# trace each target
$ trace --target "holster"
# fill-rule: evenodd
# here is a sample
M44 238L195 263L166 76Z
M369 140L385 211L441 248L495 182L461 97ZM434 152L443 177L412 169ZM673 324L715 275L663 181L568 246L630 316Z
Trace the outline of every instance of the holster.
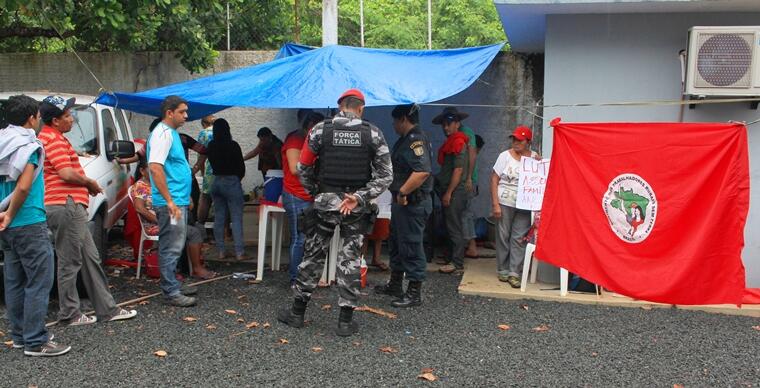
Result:
M305 209L300 211L297 218L298 226L298 232L306 234L306 235L313 234L317 228L318 220L317 213L312 204Z

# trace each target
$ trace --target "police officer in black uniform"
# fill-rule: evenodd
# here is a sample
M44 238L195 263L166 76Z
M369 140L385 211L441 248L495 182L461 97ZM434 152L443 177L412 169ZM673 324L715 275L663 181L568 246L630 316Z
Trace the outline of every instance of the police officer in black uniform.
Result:
M376 292L397 297L390 303L394 307L413 307L421 304L421 285L425 278L427 262L423 246L423 236L426 223L432 209L431 192L433 188L431 153L430 143L419 127L419 108L416 104L396 106L392 112L394 130L400 137L392 148L393 180L390 187L393 197L389 243L391 275L388 283L376 287ZM405 276L409 282L406 292L403 291L403 280Z

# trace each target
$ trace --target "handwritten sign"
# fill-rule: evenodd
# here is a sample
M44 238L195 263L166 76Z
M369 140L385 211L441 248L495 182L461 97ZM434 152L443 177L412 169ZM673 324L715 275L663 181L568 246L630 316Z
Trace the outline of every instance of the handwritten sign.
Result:
M541 209L549 168L550 159L537 160L532 158L522 157L521 162L516 203L516 208L534 211L542 210Z

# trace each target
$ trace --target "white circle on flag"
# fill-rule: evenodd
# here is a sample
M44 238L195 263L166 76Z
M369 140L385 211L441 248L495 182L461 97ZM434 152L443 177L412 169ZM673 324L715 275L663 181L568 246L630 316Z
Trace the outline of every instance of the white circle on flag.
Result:
M602 206L612 231L622 240L628 243L639 243L645 240L651 232L655 224L658 206L655 194L650 184L637 174L620 174L611 181L602 198Z

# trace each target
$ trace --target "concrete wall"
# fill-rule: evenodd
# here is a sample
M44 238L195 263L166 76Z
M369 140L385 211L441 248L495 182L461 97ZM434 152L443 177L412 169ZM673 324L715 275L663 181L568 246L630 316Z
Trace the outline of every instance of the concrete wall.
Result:
M561 104L679 99L681 95L681 67L677 52L686 48L688 29L693 26L708 25L758 25L760 13L738 14L630 14L608 15L551 15L547 17L544 96L546 105ZM565 122L610 121L678 121L680 108L676 106L644 107L597 107L545 108L546 126L553 117L561 117ZM749 127L749 144L751 179L751 205L745 233L746 244L743 254L747 275L748 286L760 287L760 237L756 232L760 226L760 168L760 135L756 127ZM693 110L684 109L684 122L700 122L751 121L760 117L760 111L749 109L749 103L702 105ZM552 128L544 128L544 153L550 156L552 145Z
M215 66L204 73L192 75L184 69L175 54L170 52L121 53L80 53L82 59L106 88L115 91L139 91L269 61L274 58L275 51L239 51L235 52L221 52ZM44 54L21 53L0 55L0 91L26 91L43 90L90 95L97 95L100 88L98 84L72 53ZM269 127L282 138L296 127L295 110L269 109L232 108L219 112L218 116L226 119L230 122L233 138L240 143L243 152L254 148L258 141L255 135L257 129L263 126ZM247 174L243 183L245 193L262 183L262 178L257 169L257 158L246 162ZM145 137L152 118L141 114L128 114L135 137ZM179 131L195 136L201 130L199 120L185 124ZM191 161L195 158L192 152Z
M488 216L490 209L490 197L488 187L488 176L498 154L509 146L507 136L516 125L525 124L541 129L542 121L527 110L519 110L502 106L533 105L541 98L543 57L502 54L495 59L476 83L460 93L436 104L424 105L421 110L421 125L430 135L434 151L443 143L444 137L440 127L432 125L431 120L447 105L470 104L494 106L467 107L459 105L459 109L471 115L464 121L485 139L486 144L479 158L480 189L482 193L476 200L478 216ZM73 54L2 54L0 58L0 91L27 91L44 89L52 91L96 95L100 87ZM173 53L152 52L148 53L85 53L80 55L106 88L117 91L138 91L190 79L201 75L191 75L181 65ZM217 115L230 121L234 137L245 151L252 149L257 143L256 130L262 126L269 126L281 139L296 127L295 110L232 108L221 112ZM226 71L272 60L275 52L222 52L214 68L202 75ZM398 138L391 127L390 108L367 108L366 118L375 123L383 130L390 145ZM256 169L257 159L247 162L247 175L243 185L246 192L263 180ZM136 135L145 136L151 117L132 113L130 121ZM197 121L186 124L181 130L196 136L201 126ZM540 131L536 132L536 142L540 145ZM336 90L336 97L342 91Z

